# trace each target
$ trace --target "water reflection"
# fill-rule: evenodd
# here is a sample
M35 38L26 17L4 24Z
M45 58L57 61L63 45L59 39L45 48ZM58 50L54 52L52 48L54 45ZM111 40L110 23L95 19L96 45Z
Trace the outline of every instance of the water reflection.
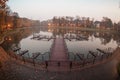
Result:
M89 40L81 40L71 39L71 41L67 39L64 41L66 41L69 52L71 52L75 54L77 53L82 54L87 54L89 50L92 51L96 51L96 48L105 49L110 47L116 49L117 46L120 46L120 34L116 33L106 32L87 31L71 29L45 29L38 27L34 27L32 28L28 28L19 30L17 33L10 35L9 34L6 38L5 36L5 42L1 45L3 46L5 50L7 50L14 46L21 47L21 50L27 50L25 49L29 50L29 54L30 58L32 55L32 53L41 52L41 54L43 54L47 52L50 52L50 48L53 42L53 40L48 41L44 39L40 40L32 40L31 37L35 34L37 34L47 36L63 36L65 37L66 35L71 36L80 36L80 35L84 36Z

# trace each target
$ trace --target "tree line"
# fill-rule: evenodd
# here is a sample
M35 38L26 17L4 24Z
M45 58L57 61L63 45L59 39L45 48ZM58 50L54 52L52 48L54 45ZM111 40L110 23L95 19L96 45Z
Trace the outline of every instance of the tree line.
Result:
M58 17L54 16L53 18L47 21L46 20L46 24L48 24L48 26L59 27L78 27L89 28L93 28L106 29L110 29L119 30L120 32L120 22L116 23L112 22L112 20L111 19L107 17L103 17L101 21L94 20L94 18L84 17L77 16L75 17L68 16Z
M40 25L40 21L38 20L33 20L26 18L24 18L20 17L18 13L17 12L13 12L10 8L6 3L8 0L0 0L0 33L2 33L7 30L10 29L15 29L20 27L24 27L39 26Z

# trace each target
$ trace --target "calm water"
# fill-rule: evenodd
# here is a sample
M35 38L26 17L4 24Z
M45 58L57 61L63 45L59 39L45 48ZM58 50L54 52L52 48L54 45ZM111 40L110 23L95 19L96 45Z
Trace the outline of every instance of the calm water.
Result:
M71 41L67 39L65 39L68 49L68 52L73 52L72 53L72 54L70 53L70 59L73 59L73 56L77 53L87 55L88 51L92 51L96 52L96 48L105 49L109 48L116 49L117 46L120 45L120 39L119 37L120 35L115 33L103 32L97 32L87 31L71 30L61 29L63 30L57 29L45 29L37 27L32 28L24 29L23 29L18 32L18 33L10 35L5 38L5 42L1 45L7 50L15 46L17 46L21 47L21 50L29 50L29 56L25 55L23 56L30 57L31 57L33 53L40 52L41 54L45 54L46 52L50 52L50 49L53 42L53 39L49 40L49 41L46 39L36 40L38 39L30 39L34 36L32 35L38 35L50 37L53 36L65 36L63 37L68 36L68 37L72 36L81 36L81 35L86 37L88 40L81 39L83 40L81 40L71 39ZM41 56L40 57L41 59ZM48 60L48 57L47 58Z
M116 40L115 42L112 38L108 43L105 43L107 44L102 43L101 38L97 38L93 35L91 36L89 36L87 41L82 40L84 41L80 41L72 40L73 41L66 40L67 45L69 52L71 52L73 53L69 55L71 55L70 58L71 59L73 60L75 58L73 56L75 55L77 59L78 61L79 59L79 57L74 54L78 53L76 54L84 54L84 55L86 58L88 54L90 50L91 51L98 53L100 51L95 50L98 48L106 51L108 48L112 48L112 50L115 50L117 46Z
M28 36L28 37L21 40L20 43L19 43L22 50L27 50L25 49L29 50L31 56L31 54L37 52L41 52L41 54L44 54L46 52L50 52L50 48L53 42L53 40L48 41L47 39L38 40L30 39L34 36L32 35ZM52 33L41 31L38 33L37 34L49 36L52 36Z

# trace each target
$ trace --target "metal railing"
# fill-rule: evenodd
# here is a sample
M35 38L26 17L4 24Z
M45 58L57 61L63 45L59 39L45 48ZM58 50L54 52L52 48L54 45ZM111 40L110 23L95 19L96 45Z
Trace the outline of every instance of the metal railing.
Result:
M85 67L85 66L92 65L98 62L102 62L103 60L107 60L109 58L114 54L117 49L115 50L112 51L114 52L110 52L108 53L103 51L99 51L103 54L102 55L98 55L91 52L89 54L86 59L84 56L82 58L80 54L79 57L81 57L81 59L78 61L72 60L71 62L70 60L64 61L59 61L55 60L57 61L45 60L41 61L40 59L29 57L31 58L27 58L23 56L25 54L21 55L15 54L11 49L8 53L10 56L11 57L16 59L17 60L23 61L25 63L29 63L33 65L34 66L39 65L37 66L41 66L41 65L45 67L46 69L50 66L61 67L68 67L70 69ZM49 54L49 58L50 56L51 51L50 53L48 52L45 54ZM88 56L90 55L93 56L89 58ZM67 52L67 53L69 57L69 52ZM67 46L64 47L66 47L66 51L67 50ZM65 42L63 43L66 45ZM53 44L54 46L54 43Z

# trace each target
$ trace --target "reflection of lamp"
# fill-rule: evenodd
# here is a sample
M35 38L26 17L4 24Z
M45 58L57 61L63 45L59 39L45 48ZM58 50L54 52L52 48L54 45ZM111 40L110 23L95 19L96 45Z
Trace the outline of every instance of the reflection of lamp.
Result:
M12 25L8 24L8 28L9 27Z
M51 23L48 23L48 26L51 26Z
M50 28L49 30L48 28L48 32L51 32Z
M10 36L8 40L11 41L12 40Z
M11 36L5 38L6 41L11 41L13 39L10 37Z

